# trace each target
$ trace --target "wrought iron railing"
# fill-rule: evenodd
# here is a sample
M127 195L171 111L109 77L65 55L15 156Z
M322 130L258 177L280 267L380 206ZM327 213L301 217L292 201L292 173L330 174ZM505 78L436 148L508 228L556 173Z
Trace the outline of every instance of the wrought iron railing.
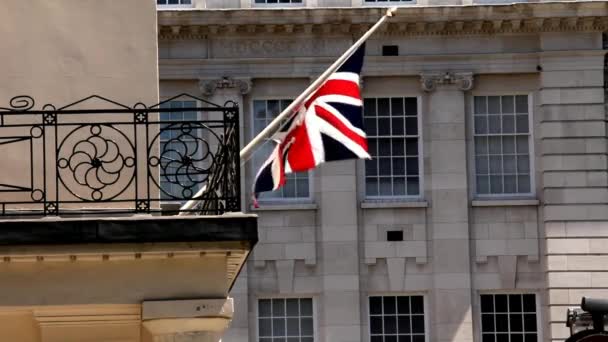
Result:
M219 106L188 94L182 94L152 106L141 103L129 106L95 95L58 108L49 103L36 110L34 101L29 95L12 98L8 107L0 107L0 216L17 215L78 215L96 213L161 213L167 209L174 213L187 200L196 199L198 204L191 210L199 214L219 214L230 211L240 211L239 139L238 107L233 101ZM200 188L204 189L203 195L193 198ZM178 100L181 106L173 106Z

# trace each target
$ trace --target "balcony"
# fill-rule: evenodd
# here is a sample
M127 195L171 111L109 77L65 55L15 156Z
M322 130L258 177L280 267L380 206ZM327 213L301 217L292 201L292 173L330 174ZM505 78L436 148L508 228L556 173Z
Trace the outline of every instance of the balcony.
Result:
M92 331L98 331L99 340L155 341L162 336L177 336L181 334L203 334L212 340L218 338L232 317L232 302L227 296L257 239L256 216L240 213L239 107L230 102L220 106L186 94L182 94L152 106L139 103L130 106L96 95L62 106L47 104L38 107L30 96L14 97L6 107L0 106L0 271L0 284L0 331L11 331L8 327L35 325L42 335L32 337L24 330L0 335L0 340L47 341L71 341L69 335L77 341ZM118 337L103 326L115 324L128 331ZM192 209L180 210L181 205L190 200L196 201ZM58 339L47 337L62 322Z

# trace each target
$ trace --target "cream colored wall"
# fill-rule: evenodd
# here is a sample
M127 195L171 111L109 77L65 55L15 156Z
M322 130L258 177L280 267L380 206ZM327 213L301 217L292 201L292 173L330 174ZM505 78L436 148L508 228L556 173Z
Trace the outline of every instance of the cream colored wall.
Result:
M130 106L138 102L152 105L158 102L158 63L155 0L114 1L108 0L58 0L48 1L26 0L3 0L0 16L0 74L2 78L0 85L0 107L8 107L11 98L18 95L29 95L35 99L34 109L42 109L44 104L50 103L59 108L93 94L99 95ZM44 189L42 171L43 145L52 146L51 127L48 127L46 139L34 137L32 150L34 175L30 174L30 148L26 142L0 145L0 153L2 157L0 183L29 186L30 178L34 179L34 189ZM82 122L133 121L129 114L117 119L116 115L106 117L87 115L74 120ZM0 137L13 136L30 136L30 127L20 128L0 128ZM4 124L41 122L41 116L4 117ZM29 192L21 193L0 194L0 201L28 201L31 197ZM48 172L47 187L47 200L53 199L50 195L55 176ZM97 102L89 106L99 108L116 108L106 103ZM47 151L47 169L53 169L56 165ZM59 132L59 142L73 126ZM90 190L78 189L79 195L90 196ZM132 134L129 127L118 127L128 134ZM58 121L66 120L65 116L59 116ZM120 145L127 142L116 140Z

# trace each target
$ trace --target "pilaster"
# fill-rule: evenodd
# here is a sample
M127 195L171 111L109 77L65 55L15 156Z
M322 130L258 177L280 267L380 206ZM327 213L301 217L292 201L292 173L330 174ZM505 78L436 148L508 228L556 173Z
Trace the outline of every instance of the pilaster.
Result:
M427 179L425 189L425 196L431 199L431 205L427 212L429 229L430 251L433 273L432 289L429 295L430 320L430 341L473 341L471 297L471 277L470 268L468 195L465 117L465 92L473 88L473 73L440 72L442 73L421 73L421 87L427 94L424 98L422 111L426 114L423 133L439 130L446 125L451 125L452 129L450 136L429 140L429 134L425 134L425 163Z

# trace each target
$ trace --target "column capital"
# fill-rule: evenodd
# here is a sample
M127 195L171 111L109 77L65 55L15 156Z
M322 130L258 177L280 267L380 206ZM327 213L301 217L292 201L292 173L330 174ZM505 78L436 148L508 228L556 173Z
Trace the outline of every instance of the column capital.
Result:
M217 89L228 89L232 88L237 89L243 96L251 91L252 83L251 78L234 78L226 76L218 79L199 79L199 88L204 96L212 96Z
M471 90L473 87L473 72L424 72L420 74L421 87L425 91L430 92L435 90L438 84L441 85L448 85L453 84L457 86L460 90L465 91Z

